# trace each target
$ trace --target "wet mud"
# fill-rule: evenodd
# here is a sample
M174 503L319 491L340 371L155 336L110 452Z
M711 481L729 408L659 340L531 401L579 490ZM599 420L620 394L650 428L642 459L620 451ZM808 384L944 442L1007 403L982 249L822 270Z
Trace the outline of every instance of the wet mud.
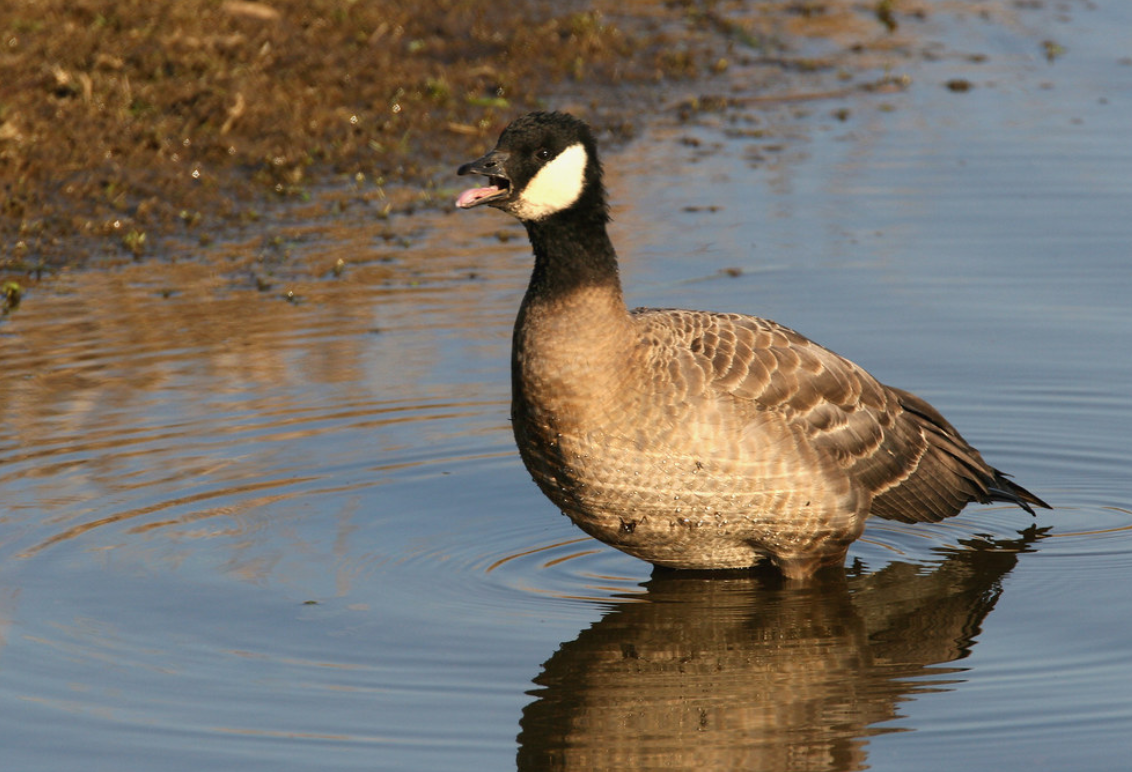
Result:
M20 283L62 267L166 255L180 247L194 250L235 234L266 231L288 219L327 216L359 202L380 218L449 203L452 165L479 152L512 117L526 109L568 107L603 129L606 145L632 137L649 115L664 111L679 118L759 99L830 98L853 88L902 88L891 67L903 57L921 55L916 31L933 11L932 4L889 0L864 4L841 0L786 0L753 4L724 0L479 3L469 0L390 0L371 2L207 0L152 4L129 0L25 0L0 7L0 62L0 278L6 279L5 308L19 302ZM985 4L956 3L947 10L988 14Z

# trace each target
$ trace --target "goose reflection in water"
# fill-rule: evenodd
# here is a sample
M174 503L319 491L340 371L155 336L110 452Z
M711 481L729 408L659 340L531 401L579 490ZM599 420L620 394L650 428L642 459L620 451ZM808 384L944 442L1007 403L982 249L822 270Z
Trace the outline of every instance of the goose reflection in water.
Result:
M647 593L618 606L558 651L545 664L521 720L519 770L745 769L783 772L865 769L867 737L899 730L884 724L901 717L897 706L915 694L946 689L963 669L943 666L965 657L1002 590L1001 580L1045 530L1031 527L1014 539L975 538L943 551L944 560L931 568L896 562L871 575L833 569L803 587L791 586L772 575L747 572L710 576L658 570L645 585Z

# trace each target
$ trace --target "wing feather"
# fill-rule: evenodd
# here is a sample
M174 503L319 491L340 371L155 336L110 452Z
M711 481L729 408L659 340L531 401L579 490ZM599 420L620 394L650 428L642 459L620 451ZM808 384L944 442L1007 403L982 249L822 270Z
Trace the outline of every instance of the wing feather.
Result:
M697 383L712 393L729 395L756 411L776 411L808 447L806 453L818 459L826 476L842 476L869 496L872 515L905 522L933 522L955 515L970 501L1008 500L1029 509L1026 503L1045 504L1003 477L927 402L903 390L885 386L856 364L818 345L793 330L764 319L749 316L666 309L637 309L634 313L656 350L656 359L684 372L678 378L685 384Z

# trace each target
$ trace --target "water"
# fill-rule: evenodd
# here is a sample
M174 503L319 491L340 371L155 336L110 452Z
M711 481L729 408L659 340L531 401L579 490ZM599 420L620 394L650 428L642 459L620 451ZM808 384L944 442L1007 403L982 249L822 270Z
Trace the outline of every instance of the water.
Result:
M846 573L800 591L765 577L652 577L648 566L585 538L534 489L513 450L507 418L509 327L530 265L521 230L493 211L422 216L389 224L358 218L290 230L288 247L302 272L258 242L231 247L233 259L185 255L116 269L66 274L37 290L0 328L0 740L6 770L383 769L631 768L1119 770L1132 749L1132 660L1126 583L1132 569L1130 246L1132 242L1132 71L1126 39L1132 9L1074 3L998 19L933 19L923 34L951 52L986 52L983 63L956 54L906 65L916 85L904 92L741 109L680 125L661 120L641 139L606 159L630 302L754 312L786 323L934 403L995 463L1056 506L1034 519L1015 508L975 507L936 527L875 523L852 549ZM1067 52L1049 63L1038 43L1052 36ZM976 86L963 94L941 86L959 76ZM262 291L251 272L271 277Z

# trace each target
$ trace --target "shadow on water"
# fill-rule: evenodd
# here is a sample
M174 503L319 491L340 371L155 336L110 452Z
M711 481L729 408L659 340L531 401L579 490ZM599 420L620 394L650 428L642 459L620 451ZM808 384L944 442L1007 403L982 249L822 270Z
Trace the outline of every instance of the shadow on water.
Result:
M830 571L805 588L792 587L771 576L748 573L709 576L657 571L645 585L647 593L618 606L546 661L520 723L518 765L521 770L692 769L858 770L867 768L867 737L909 729L885 724L901 717L899 704L921 693L947 689L964 669L947 665L968 656L984 621L1002 594L1002 580L1014 567L1020 553L1029 552L1046 531L1033 526L1008 539L975 538L941 551L946 557L932 569L896 562L875 573Z

